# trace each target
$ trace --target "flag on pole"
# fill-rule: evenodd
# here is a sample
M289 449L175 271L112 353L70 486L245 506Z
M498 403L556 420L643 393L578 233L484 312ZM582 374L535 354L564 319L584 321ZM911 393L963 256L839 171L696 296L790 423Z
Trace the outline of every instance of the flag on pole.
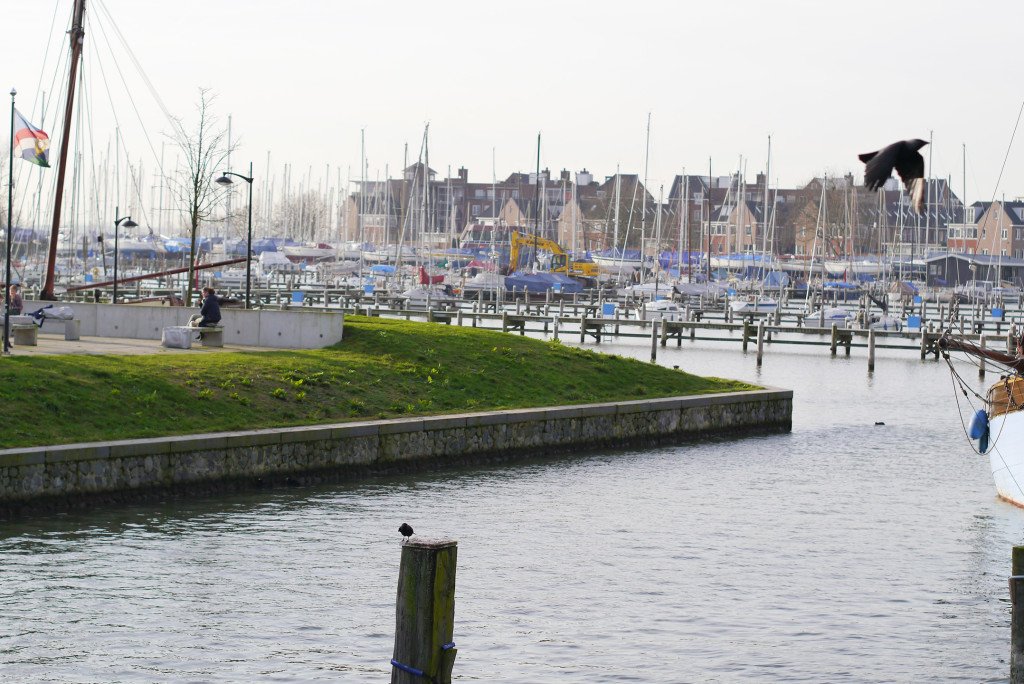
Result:
M49 167L48 159L49 139L45 132L33 126L15 109L15 130L13 143L16 154L28 161L43 167Z

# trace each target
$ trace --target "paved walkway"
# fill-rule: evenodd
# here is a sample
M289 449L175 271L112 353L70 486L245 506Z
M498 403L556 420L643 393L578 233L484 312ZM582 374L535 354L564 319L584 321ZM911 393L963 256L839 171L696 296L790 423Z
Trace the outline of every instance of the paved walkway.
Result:
M66 341L62 333L52 333L38 332L38 346L19 345L11 347L11 355L16 356L77 354L106 355L177 354L203 354L227 351L267 351L259 347L248 347L236 345L226 345L222 348L204 347L198 342L193 342L193 349L173 349L162 347L159 340L150 340L102 337L89 337L83 336L77 341Z

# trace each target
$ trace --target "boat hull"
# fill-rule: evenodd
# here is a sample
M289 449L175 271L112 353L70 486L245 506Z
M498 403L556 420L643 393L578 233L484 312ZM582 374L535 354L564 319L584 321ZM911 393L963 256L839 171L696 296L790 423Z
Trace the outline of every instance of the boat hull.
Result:
M1001 498L1017 506L1024 508L1024 411L1015 411L990 418L991 445L988 452L992 474L997 494Z

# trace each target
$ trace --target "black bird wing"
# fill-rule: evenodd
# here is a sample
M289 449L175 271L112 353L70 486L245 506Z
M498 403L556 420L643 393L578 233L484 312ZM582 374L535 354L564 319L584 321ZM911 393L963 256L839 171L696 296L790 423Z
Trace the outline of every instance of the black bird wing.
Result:
M859 159L866 164L864 175L864 185L870 190L878 190L891 176L893 168L897 166L901 143L897 143L888 146L879 151L859 155Z

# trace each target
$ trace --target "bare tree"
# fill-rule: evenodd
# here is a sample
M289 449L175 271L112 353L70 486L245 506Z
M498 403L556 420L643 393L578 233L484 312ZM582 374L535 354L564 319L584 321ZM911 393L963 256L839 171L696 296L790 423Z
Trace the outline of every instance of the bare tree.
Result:
M189 286L186 292L186 305L191 306L192 293L197 253L197 238L200 225L212 215L224 193L213 182L216 174L227 169L224 165L234 146L227 146L227 130L219 125L218 118L211 112L215 96L208 89L200 88L196 110L199 118L192 129L186 130L179 119L175 121L176 130L172 137L182 150L184 162L177 176L171 179L170 186L180 203L187 218L190 240L188 280Z

